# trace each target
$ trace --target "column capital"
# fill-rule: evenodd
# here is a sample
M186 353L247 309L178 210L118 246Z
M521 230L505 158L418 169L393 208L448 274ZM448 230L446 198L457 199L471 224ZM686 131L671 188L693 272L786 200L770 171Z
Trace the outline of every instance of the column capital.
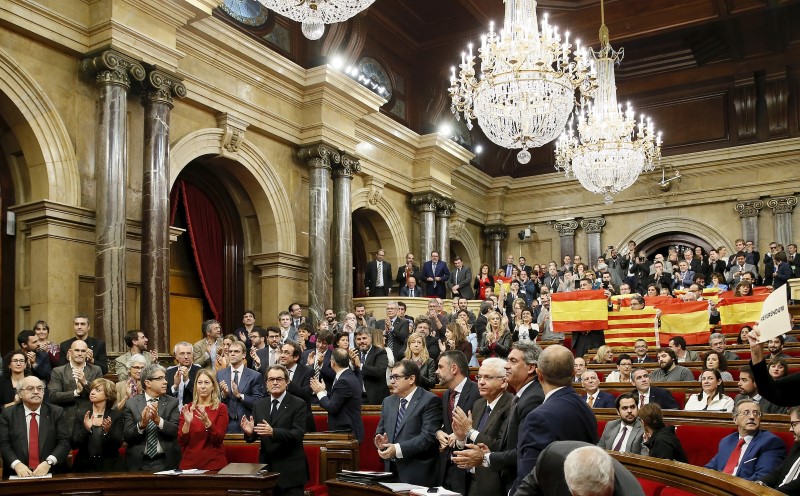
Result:
M352 179L353 174L361 171L359 159L342 151L340 154L340 162L332 164L332 176L335 178L343 178Z
M597 233L601 233L606 223L605 219L602 217L597 217L595 218L585 218L580 221L580 225L584 230L588 234Z
M775 214L786 213L791 213L794 207L798 202L797 198L793 196L787 196L785 197L781 197L769 198L767 201L767 206L772 209Z
M553 221L552 226L554 230L556 230L561 237L568 236L573 236L575 232L579 225L577 221L573 219L565 219L567 220Z
M151 101L155 103L160 103L168 105L172 108L173 100L173 96L179 98L184 98L187 94L185 86L180 78L175 75L155 67L147 73L143 83L144 90L142 97L144 101Z
M83 72L91 75L95 75L95 81L98 86L109 85L116 85L124 87L127 91L130 87L130 77L137 81L144 81L146 73L143 65L138 61L113 49L109 49L99 53L85 59L81 62L80 67Z
M307 164L311 168L320 168L331 169L332 165L341 163L341 153L332 147L323 143L318 143L313 145L305 147L299 149L297 153L298 158Z
M436 215L438 217L450 217L455 210L455 203L453 200L445 198L439 198L436 204L437 208Z
M485 226L483 230L484 234L487 235L490 240L501 240L507 237L508 233L507 226L499 224L497 225Z
M442 198L438 195L428 191L427 193L417 194L411 197L411 203L421 212L433 212L437 210L438 203Z
M756 199L757 200L741 201L736 203L734 209L739 213L741 218L752 217L757 217L764 205L763 201Z

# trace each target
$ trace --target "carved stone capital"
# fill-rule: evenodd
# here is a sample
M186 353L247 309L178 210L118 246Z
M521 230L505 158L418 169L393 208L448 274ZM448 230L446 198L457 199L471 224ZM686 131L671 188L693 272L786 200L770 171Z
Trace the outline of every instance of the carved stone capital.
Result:
M451 238L457 234L464 233L466 228L466 223L465 219L464 219L459 216L450 219L450 230Z
M95 75L95 81L98 86L109 85L116 85L124 87L126 91L130 88L130 77L137 81L143 81L145 78L145 70L141 63L134 59L114 50L106 50L92 57L84 59L80 65L81 70L86 73Z
M577 221L573 219L569 219L565 220L555 221L552 224L553 229L556 230L561 237L569 236L573 236L575 232L579 225Z
M344 152L340 152L341 159L339 163L332 164L332 176L335 178L343 178L352 179L353 174L361 170L359 159L351 155L349 155Z
M485 226L483 230L484 234L492 241L497 241L505 239L507 237L508 233L507 227L504 225L492 225L490 226Z
M309 168L324 168L330 170L333 165L341 163L341 156L340 152L330 146L323 143L317 143L317 144L305 147L298 150L298 158L309 166Z
M432 212L437 210L438 203L442 197L434 193L429 192L412 196L411 203L421 212Z
M160 103L168 105L172 107L173 101L173 97L182 98L186 97L186 88L182 82L177 76L156 68L148 72L143 84L144 90L142 97L144 101L149 101L155 103Z
M601 233L606 223L605 219L602 217L598 217L596 218L588 218L580 220L580 225L584 230L587 234L596 233Z
M228 113L218 113L216 116L217 126L223 130L222 144L222 148L227 152L234 154L238 153L240 145L244 141L245 133L249 123Z
M445 198L440 198L437 202L437 208L436 217L450 217L455 210L455 204L453 200Z
M384 188L385 182L378 179L373 176L369 176L365 181L365 186L368 191L367 196L368 208L374 209L382 197Z
M735 210L739 213L742 218L750 217L754 217L759 215L759 211L763 208L764 204L761 200L753 200L749 201L745 201L737 202L735 206Z
M771 198L767 200L767 206L772 209L775 214L786 213L791 213L794 207L798 202L797 198L793 196L788 196L786 197L781 197Z

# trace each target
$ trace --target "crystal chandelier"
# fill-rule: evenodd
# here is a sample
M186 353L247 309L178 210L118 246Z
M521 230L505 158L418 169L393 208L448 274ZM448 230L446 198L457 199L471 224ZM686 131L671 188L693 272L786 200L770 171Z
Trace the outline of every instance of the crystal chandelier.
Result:
M337 23L345 21L370 6L376 0L259 0L263 5L281 15L302 23L302 31L305 37L311 40L317 40L324 34L325 24Z
M450 87L451 109L458 119L462 112L468 128L472 129L472 120L476 118L485 135L497 145L507 148L522 148L517 157L520 163L526 164L530 159L528 148L538 147L554 140L561 133L574 106L574 93L576 88L591 93L593 79L587 53L578 43L573 57L570 50L569 33L565 34L563 42L557 27L549 25L545 14L540 30L536 13L537 2L532 0L505 0L505 15L503 29L497 34L492 23L488 34L481 37L481 74L476 75L472 44L461 56L458 75L454 66L451 70Z
M567 177L573 176L589 191L604 195L605 204L613 203L613 195L631 186L643 171L648 172L654 170L654 161L660 160L661 148L661 135L654 132L653 123L642 115L637 127L634 112L629 103L625 111L617 104L614 65L624 57L624 50L614 51L610 45L608 30L604 23L603 4L601 0L600 50L592 53L596 64L598 75L596 95L592 104L583 99L577 125L577 135L574 131L572 119L556 145L556 169L566 172Z

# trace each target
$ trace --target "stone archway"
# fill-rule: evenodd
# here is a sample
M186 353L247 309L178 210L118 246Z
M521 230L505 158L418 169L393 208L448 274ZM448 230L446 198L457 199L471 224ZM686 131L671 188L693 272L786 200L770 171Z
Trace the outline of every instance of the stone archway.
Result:
M386 259L390 261L395 268L400 264L405 264L405 255L410 251L409 238L397 213L384 198L374 198L370 201L370 190L365 187L354 192L351 196L351 209L353 213L354 235L356 231L357 212L361 210L362 214L369 217L376 229L376 238L386 252ZM365 243L366 254L370 257L370 245Z
M464 261L464 264L471 269L473 276L476 274L482 262L480 255L480 250L472 237L462 222L451 222L450 228L451 248L451 253L460 255ZM456 248L460 249L456 253Z
M684 233L691 236L695 239L705 240L709 244L714 247L724 246L727 247L733 246L731 240L715 227L701 220L672 217L660 219L635 229L616 243L617 249L620 250L627 245L628 240L633 240L640 244L644 241L656 238L663 234L670 233Z

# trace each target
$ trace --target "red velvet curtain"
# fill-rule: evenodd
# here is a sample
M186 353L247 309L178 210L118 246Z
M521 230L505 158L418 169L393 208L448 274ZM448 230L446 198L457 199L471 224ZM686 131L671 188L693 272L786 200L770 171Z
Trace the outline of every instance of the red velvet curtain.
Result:
M223 322L223 279L224 275L223 266L224 262L223 253L223 235L221 223L215 206L205 194L197 187L179 178L174 187L171 196L171 224L174 224L175 218L179 205L183 206L193 256L203 291L210 308L216 320Z

